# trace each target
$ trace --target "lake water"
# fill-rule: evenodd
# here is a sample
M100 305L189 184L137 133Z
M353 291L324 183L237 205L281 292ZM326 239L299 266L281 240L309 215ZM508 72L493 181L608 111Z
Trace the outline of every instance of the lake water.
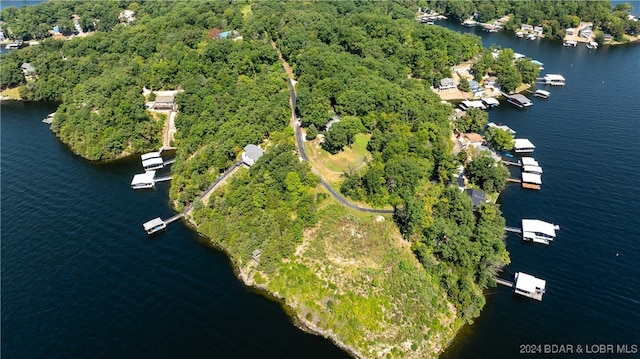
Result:
M178 221L165 232L148 239L140 224L157 216L165 218L173 214L167 199L168 183L160 183L154 191L133 192L128 186L132 176L142 170L138 158L100 165L81 160L58 141L41 119L56 108L50 103L1 103L1 290L2 358L59 357L151 357L334 358L347 356L329 342L296 329L279 305L245 288L236 278L226 256L203 244L197 234ZM482 358L545 357L520 354L520 344L592 345L597 344L640 344L640 191L638 187L640 164L636 152L640 143L640 46L605 47L593 52L584 47L564 48L560 42L518 39L507 33L487 34L479 31L486 46L495 43L544 62L544 73L561 73L568 81L562 88L541 87L553 93L548 100L533 98L534 106L522 111L504 102L490 113L490 121L504 123L538 146L533 154L544 169L542 191L527 191L511 184L501 196L501 205L508 224L516 227L522 217L547 220L562 226L552 246L523 243L513 234L506 238L513 263L504 269L505 279L520 270L548 280L543 302L525 300L502 286L489 290L485 309L474 325L465 327L443 358ZM459 31L478 31L449 23L445 25ZM592 357L618 357L613 352ZM577 357L555 354L547 357Z
M159 235L147 238L141 223L158 216L166 218L173 214L168 204L168 183L160 183L155 190L133 191L129 186L132 176L143 171L138 157L102 165L87 162L72 154L41 121L56 106L49 103L1 102L1 274L1 357L7 358L63 357L76 358L143 358L174 357L197 358L225 357L248 358L349 357L330 342L297 329L279 305L244 287L235 276L226 256L202 243L198 235L180 222L175 222Z
M516 137L528 138L537 146L533 155L544 169L542 190L538 191L523 190L516 184L509 185L499 200L508 225L519 226L520 218L536 218L559 224L561 228L554 243L549 246L521 242L518 235L509 234L506 242L512 261L501 276L509 278L516 272L522 271L547 280L547 291L541 303L518 297L505 287L498 287L489 291L485 308L475 324L464 328L442 358L511 358L520 356L521 344L569 344L581 346L599 344L636 344L640 350L640 234L640 192L638 184L640 161L636 152L640 143L640 48L638 44L589 50L584 45L565 49L560 41L518 39L511 33L489 33L463 27L454 22L442 22L446 26L456 31L476 33L482 37L484 46L496 44L545 63L543 73L560 73L567 79L565 87L536 86L552 93L548 100L531 97L534 106L521 110L503 101L499 107L490 111L490 121L506 124L517 132ZM572 355L548 354L549 357L576 357ZM599 357L616 357L616 353L607 352ZM543 354L530 357L547 357Z

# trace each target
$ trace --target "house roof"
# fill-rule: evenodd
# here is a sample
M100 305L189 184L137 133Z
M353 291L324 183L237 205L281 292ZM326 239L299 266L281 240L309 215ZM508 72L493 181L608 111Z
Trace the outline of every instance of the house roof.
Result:
M524 172L539 173L543 173L542 167L535 165L523 165L522 168Z
M463 135L469 142L476 143L481 143L485 140L484 139L480 134L476 133L466 133Z
M480 86L480 85L477 81L473 80L472 80L470 81L469 82L469 86L472 88L479 88Z
M529 103L531 102L528 98L523 95L519 94L513 94L515 95L511 95L510 98L523 104Z
M175 96L158 96L155 101L155 103L173 103L175 98Z
M470 196L473 203L474 207L477 206L482 203L486 202L486 194L483 192L476 189L470 188L472 189L467 189L466 188L465 193Z
M529 165L538 166L538 162L532 157L522 157L521 160L522 164L525 165Z
M442 78L440 82L441 86L455 86L454 80L451 78Z
M35 69L30 63L26 62L28 63L23 63L21 66L22 69L27 72L35 72Z
M247 157L255 162L256 161L264 154L264 151L259 147L255 145L251 144L250 144L246 146L245 146L244 150Z

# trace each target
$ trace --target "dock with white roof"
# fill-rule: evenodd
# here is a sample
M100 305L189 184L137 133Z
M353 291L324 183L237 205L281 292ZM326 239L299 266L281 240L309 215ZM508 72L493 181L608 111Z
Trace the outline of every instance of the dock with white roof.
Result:
M518 234L522 236L522 240L549 245L556 237L556 231L560 229L559 225L536 219L521 219L521 228L513 227L504 227L504 231Z
M517 272L514 277L515 283L501 278L494 278L496 283L513 289L515 294L517 294L540 301L542 301L542 297L546 290L546 281L531 275L521 272Z

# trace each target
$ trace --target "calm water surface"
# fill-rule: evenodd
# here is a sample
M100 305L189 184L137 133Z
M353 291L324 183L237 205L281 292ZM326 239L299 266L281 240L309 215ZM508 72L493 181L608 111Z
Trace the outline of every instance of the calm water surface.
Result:
M6 358L71 357L75 358L160 357L208 358L215 357L255 358L349 357L329 342L298 330L278 304L248 290L236 278L226 256L204 245L197 234L180 222L173 223L163 234L148 238L140 224L157 216L165 218L173 214L168 202L168 183L160 183L155 190L135 192L128 187L133 174L143 171L138 158L102 165L87 162L70 153L40 121L56 107L47 103L2 102L1 113L1 326L1 357Z
M536 86L552 93L550 99L531 98L535 105L522 111L505 102L498 108L490 111L490 121L506 124L518 132L516 137L528 138L537 146L534 155L544 169L542 191L528 191L511 184L501 196L501 206L508 225L517 226L521 218L537 218L559 224L561 228L555 242L550 246L522 243L518 236L510 234L506 240L512 262L501 275L507 279L520 270L547 280L547 292L542 303L517 297L503 286L490 290L484 311L474 325L465 328L445 354L443 358L508 358L520 356L520 344L570 344L575 345L614 344L640 344L640 191L638 185L640 166L637 151L640 140L640 46L634 45L602 48L592 52L583 45L575 48L564 48L559 41L517 39L510 33L491 34L446 22L441 24L458 31L475 33L482 36L484 45L498 44L543 62L545 70L540 73L560 73L567 79L567 85L563 87ZM529 357L576 357L576 355L542 354ZM614 353L594 354L598 357L617 357L621 354Z
M58 142L41 119L56 108L53 104L3 102L1 109L1 194L2 356L8 358L53 357L151 357L334 358L347 356L327 341L298 331L278 305L246 289L235 277L226 256L202 244L198 235L177 221L165 233L148 240L140 224L155 216L168 217L173 213L167 202L168 183L159 184L154 191L134 192L127 187L133 174L141 171L138 158L99 166L79 159ZM505 103L490 112L490 121L505 123L537 146L534 155L544 169L542 191L526 191L510 185L501 197L502 209L509 225L517 225L521 218L537 218L561 224L557 239L551 246L526 244L513 234L506 238L512 261L502 275L506 278L520 270L548 280L544 302L524 300L503 287L490 289L482 316L472 325L464 328L443 358L586 357L573 355L520 355L520 344L582 344L640 344L640 191L637 184L640 173L640 162L636 153L640 140L640 45L589 50L584 47L563 48L560 42L518 39L507 33L488 34L451 23L440 23L455 30L477 32L486 47L495 43L544 62L545 72L565 75L568 84L561 88L537 87L552 91L549 100L533 98L534 106L521 111ZM601 358L638 356L607 353L590 355Z

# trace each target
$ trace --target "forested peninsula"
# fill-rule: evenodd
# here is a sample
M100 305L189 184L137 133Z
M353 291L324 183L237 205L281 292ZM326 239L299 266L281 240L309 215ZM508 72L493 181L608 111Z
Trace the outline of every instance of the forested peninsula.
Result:
M451 73L450 67L486 53L477 37L418 23L415 18L417 6L414 2L321 2L240 1L236 2L106 1L53 1L22 9L6 8L0 14L3 30L12 35L38 39L40 44L9 52L0 58L0 86L18 88L22 99L58 101L60 105L52 123L52 131L77 154L91 160L108 160L160 148L164 118L146 110L144 90L178 90L175 145L176 161L172 166L171 202L178 211L192 203L189 219L212 244L228 253L243 281L283 301L300 327L327 337L356 357L436 357L449 344L461 326L477 317L485 303L482 290L495 285L494 276L510 260L502 239L504 222L497 204L484 202L475 208L470 198L452 184L454 172L465 159L452 154L452 109L430 89ZM334 176L327 181L349 199L370 207L392 209L392 216L360 212L343 206L320 185L320 177L308 162L300 160L290 122L292 114L287 79L291 75L297 83L297 113L308 140L305 144L329 164L321 176ZM237 160L245 144L259 144L266 152L251 168L242 168L205 201L196 197ZM500 190L504 182L478 178L474 186L491 186L490 191ZM34 70L25 80L22 64L30 63ZM76 22L86 36L71 36ZM57 26L62 36L48 36L50 29ZM486 168L480 155L476 167ZM283 71L283 62L290 66L289 73Z

